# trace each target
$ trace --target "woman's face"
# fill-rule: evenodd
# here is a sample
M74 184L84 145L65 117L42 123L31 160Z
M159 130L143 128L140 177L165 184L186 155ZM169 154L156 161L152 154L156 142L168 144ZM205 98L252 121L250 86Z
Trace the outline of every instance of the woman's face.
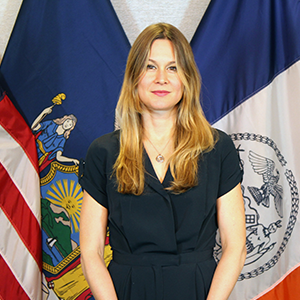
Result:
M64 130L69 130L71 127L72 129L73 123L74 122L70 119L66 119L62 125L62 126Z
M144 105L146 110L150 112L157 112L172 111L181 99L183 92L183 85L178 75L173 46L171 41L164 39L159 39L154 41L151 47L146 71L138 84L137 90L140 100Z

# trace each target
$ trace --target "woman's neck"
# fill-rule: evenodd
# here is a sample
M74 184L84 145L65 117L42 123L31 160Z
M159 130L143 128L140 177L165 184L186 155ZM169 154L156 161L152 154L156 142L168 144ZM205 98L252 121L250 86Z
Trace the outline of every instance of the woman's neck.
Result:
M64 130L62 125L59 125L56 130L56 131L58 135L61 135L66 131Z
M174 151L174 136L176 119L176 115L166 114L142 114L143 130L143 143L146 151L150 159L155 172L160 182L163 182L166 174L169 163L169 160Z
M176 120L176 116L175 113L162 114L152 114L146 113L142 115L143 133L144 139L147 138L154 142L162 143L167 139L169 139L173 137Z

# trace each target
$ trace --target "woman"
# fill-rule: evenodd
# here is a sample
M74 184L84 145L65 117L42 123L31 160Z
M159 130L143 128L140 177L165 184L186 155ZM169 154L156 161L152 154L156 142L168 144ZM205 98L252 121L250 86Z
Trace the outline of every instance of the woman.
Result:
M155 299L176 300L227 299L243 267L245 256L245 216L240 184L242 174L234 145L227 135L210 127L204 116L199 103L200 79L189 44L182 34L171 25L161 23L147 27L139 36L129 54L124 80L117 108L117 117L121 129L96 139L90 147L86 158L85 169L80 179L84 194L81 216L80 243L82 252L81 261L84 274L96 299L127 299L134 300ZM103 258L103 254L107 225L110 230L110 241L113 251L113 259L107 270ZM223 255L217 267L212 255L215 242L215 234L218 227L222 241Z
M77 122L77 118L72 114L59 118L52 120L42 121L46 115L50 114L52 111L53 105L44 109L40 114L34 121L31 127L36 137L37 148L40 170L42 170L56 158L59 162L70 162L75 164L79 164L79 161L76 159L63 156L64 145L69 137L71 132L75 127Z

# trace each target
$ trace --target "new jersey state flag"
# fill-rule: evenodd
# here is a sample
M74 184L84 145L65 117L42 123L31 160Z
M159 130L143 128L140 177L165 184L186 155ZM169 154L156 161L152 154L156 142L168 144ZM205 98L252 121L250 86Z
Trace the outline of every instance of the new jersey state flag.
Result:
M1 65L5 90L27 122L35 136L35 142L38 158L41 192L41 211L43 274L43 299L94 299L81 270L79 237L80 215L83 194L77 178L79 160L84 157L91 142L100 135L114 130L114 113L121 86L130 45L109 0L93 1L95 0L78 1L62 0L58 1L36 0L24 0L22 5ZM107 261L111 254L109 245L106 246ZM8 283L6 287L7 292L13 287Z
M234 0L220 1L212 0L193 38L191 43L202 78L202 104L208 119L216 127L224 130L231 136L239 153L244 170L244 178L242 184L246 215L247 237L247 256L245 265L230 299L235 300L259 299L264 300L291 300L300 299L300 237L299 202L300 166L299 154L300 142L299 134L300 116L300 2L296 0L264 0L246 1ZM219 259L221 254L220 241L216 238L215 259Z

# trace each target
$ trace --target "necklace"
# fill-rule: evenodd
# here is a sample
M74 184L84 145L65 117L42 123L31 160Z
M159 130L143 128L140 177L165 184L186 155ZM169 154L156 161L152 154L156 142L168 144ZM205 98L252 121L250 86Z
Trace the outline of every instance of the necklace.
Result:
M157 158L155 158L158 163L163 163L165 160L164 155L163 157L162 153L165 149L169 142L170 142L171 138L169 139L164 147L160 153L148 137L146 137L149 141L158 154L156 157Z

